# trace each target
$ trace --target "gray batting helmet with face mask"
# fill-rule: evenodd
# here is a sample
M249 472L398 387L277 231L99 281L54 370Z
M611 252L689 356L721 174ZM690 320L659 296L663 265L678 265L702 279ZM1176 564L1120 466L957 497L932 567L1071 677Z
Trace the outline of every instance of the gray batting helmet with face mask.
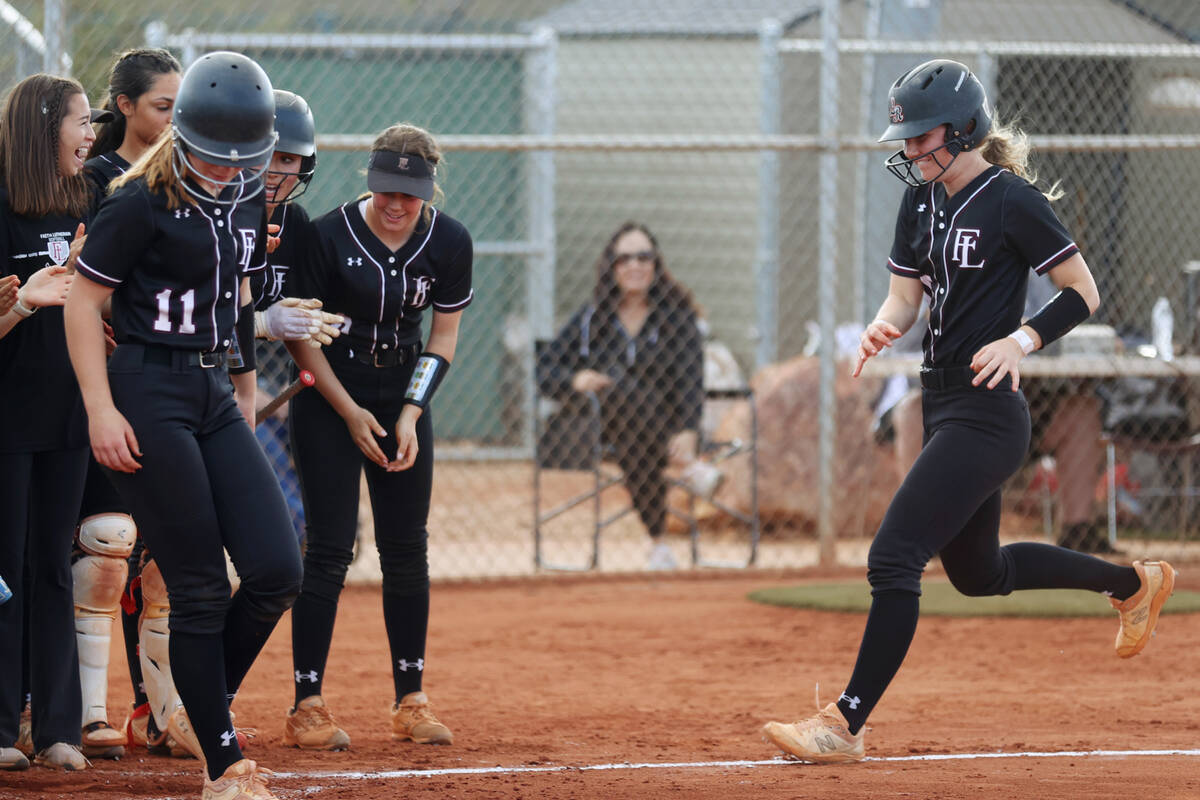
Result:
M902 140L919 136L941 125L946 127L945 143L941 147L912 159L906 157L903 148L886 160L885 166L908 185L916 187L934 180L947 170L959 153L975 148L984 140L992 126L992 115L983 86L966 65L951 60L937 59L920 64L901 75L889 90L889 125L880 138L880 142ZM944 149L951 157L935 178L923 179L915 161Z

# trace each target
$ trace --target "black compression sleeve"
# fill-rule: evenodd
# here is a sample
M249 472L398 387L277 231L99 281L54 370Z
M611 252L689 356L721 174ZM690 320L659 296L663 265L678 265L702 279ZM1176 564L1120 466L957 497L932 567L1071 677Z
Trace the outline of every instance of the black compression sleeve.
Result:
M255 336L254 325L254 311L252 303L242 307L234 330L235 340L239 350L242 363L240 367L230 366L228 370L230 374L239 374L256 370Z
M1039 334L1042 341L1042 347L1061 337L1089 317L1091 312L1081 295L1074 288L1066 287L1057 294L1031 318L1025 323Z

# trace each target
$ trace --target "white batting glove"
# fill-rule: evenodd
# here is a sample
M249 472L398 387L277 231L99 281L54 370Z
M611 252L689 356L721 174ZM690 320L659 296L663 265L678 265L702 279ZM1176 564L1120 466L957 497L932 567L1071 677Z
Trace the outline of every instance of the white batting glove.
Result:
M261 312L256 312L256 335L272 340L297 341L307 340L320 329L319 323L313 316L310 309L304 305L304 301L297 298L284 298Z
M333 338L339 337L344 319L342 315L325 312L318 308L310 310L314 318L318 323L319 329L313 333L308 341L311 346L316 347L330 344Z

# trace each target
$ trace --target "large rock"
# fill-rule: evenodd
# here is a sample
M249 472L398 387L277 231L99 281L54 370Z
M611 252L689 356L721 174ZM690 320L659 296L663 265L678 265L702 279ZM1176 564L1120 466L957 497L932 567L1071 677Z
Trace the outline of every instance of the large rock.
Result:
M818 517L818 475L819 363L816 357L800 357L764 368L752 380L758 412L758 492L760 516L765 526L815 530ZM836 411L835 468L833 484L835 532L840 536L873 536L898 484L891 446L877 446L872 429L872 406L881 388L880 378L850 378L850 365L840 361L835 371ZM742 453L720 463L726 477L716 494L717 501L744 511L751 507L750 456ZM749 439L751 426L748 403L738 403L722 417L715 436L716 440Z

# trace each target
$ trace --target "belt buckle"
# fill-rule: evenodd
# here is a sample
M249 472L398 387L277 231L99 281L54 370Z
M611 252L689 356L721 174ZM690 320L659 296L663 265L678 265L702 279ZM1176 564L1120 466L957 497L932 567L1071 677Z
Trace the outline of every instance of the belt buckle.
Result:
M221 354L215 351L200 351L198 360L200 368L211 369L220 365L221 361Z

